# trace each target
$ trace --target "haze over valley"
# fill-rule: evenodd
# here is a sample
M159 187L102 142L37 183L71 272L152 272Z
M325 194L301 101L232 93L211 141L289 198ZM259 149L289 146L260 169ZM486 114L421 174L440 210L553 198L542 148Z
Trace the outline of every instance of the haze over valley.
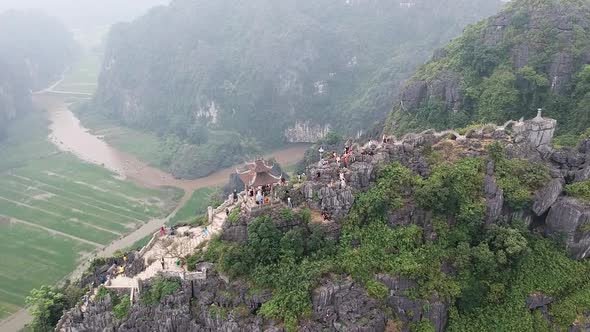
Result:
M586 0L131 0L125 1L3 0L0 7L0 331L402 331L406 332L481 331L590 331L590 35L590 2Z

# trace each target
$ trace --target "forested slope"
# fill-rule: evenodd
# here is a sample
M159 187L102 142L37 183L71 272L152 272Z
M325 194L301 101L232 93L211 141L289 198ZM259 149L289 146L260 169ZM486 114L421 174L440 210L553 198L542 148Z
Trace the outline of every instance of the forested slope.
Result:
M431 60L419 70L402 91L400 100L389 121L387 131L401 133L418 129L433 128L463 127L471 123L486 122L501 122L535 114L538 108L543 108L546 114L559 120L559 134L580 132L590 126L588 107L590 95L590 2L582 0L557 1L553 0L517 0L511 2L501 13L467 28L462 36L434 54Z
M500 1L490 0L409 1L410 8L398 1L291 0L281 1L260 0L246 1L229 0L213 1L176 0L168 7L159 7L134 23L118 25L111 31L95 105L106 114L122 120L125 124L155 131L164 135L175 135L194 144L200 144L207 140L207 131L222 128L255 138L267 145L277 145L287 141L316 141L330 129L353 134L385 116L391 109L400 83L411 74L414 68L425 61L432 49L458 34L466 24L493 13L500 7Z
M30 93L46 87L59 78L76 53L76 46L70 33L57 21L40 13L34 12L26 12L8 11L0 15L0 139L3 134L3 130L16 115L30 108Z

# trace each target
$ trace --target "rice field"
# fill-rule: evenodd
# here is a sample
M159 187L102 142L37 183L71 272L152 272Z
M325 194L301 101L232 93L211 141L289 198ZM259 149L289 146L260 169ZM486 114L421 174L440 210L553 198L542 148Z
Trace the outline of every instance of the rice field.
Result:
M119 179L113 174L103 168L82 162L70 154L59 152L46 138L47 133L46 124L42 113L32 113L15 122L7 138L0 145L0 319L10 315L22 307L30 290L43 284L55 284L69 274L91 252L130 232L144 223L154 218L162 218L172 211L183 194L178 188L147 189Z
M169 225L188 224L192 222L196 217L207 213L207 208L209 204L211 195L218 190L215 188L203 188L194 191L190 199L174 216L168 223Z

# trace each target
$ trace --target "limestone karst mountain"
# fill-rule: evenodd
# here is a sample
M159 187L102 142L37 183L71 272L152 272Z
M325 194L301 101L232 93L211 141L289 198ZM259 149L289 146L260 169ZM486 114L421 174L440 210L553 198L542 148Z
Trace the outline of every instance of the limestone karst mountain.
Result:
M419 69L415 75L406 84L400 95L399 102L387 123L387 131L398 133L430 128L461 128L473 123L502 122L511 119L534 116L538 108L543 108L545 113L559 121L558 134L576 134L590 126L590 118L587 107L589 95L590 69L590 4L583 0L560 1L546 0L520 0L510 2L502 12L467 28L461 37L454 40L445 47L435 52L430 61Z
M29 12L9 11L0 14L0 139L3 134L3 127L7 126L10 120L22 112L29 110L31 106L30 93L45 88L58 79L73 59L76 53L76 47L71 35L60 22L37 12ZM43 38L39 38L39 32L43 30Z
M93 108L127 125L178 138L189 145L218 144L217 149L228 151L225 155L236 155L248 152L248 147L233 146L232 142L253 138L265 147L277 146L289 142L314 142L332 131L356 135L374 122L383 120L392 108L399 85L426 59L431 50L457 35L465 25L495 12L500 6L500 0L411 1L412 7L397 1L347 1L341 0L301 1L237 0L199 1L175 0L167 7L160 7L132 23L115 26L110 34L99 86ZM205 163L193 169L187 169L185 165L198 163L197 148L184 147L173 154L173 160L166 165L179 177L203 176L212 164L231 165L233 159ZM226 132L240 133L237 138Z
M159 276L138 281L141 286L121 287L117 280L134 280L154 266L160 271L158 256L149 246L132 255L128 270L77 307L67 312L60 322L59 331L91 331L101 329L124 331L162 330L269 331L490 331L507 330L532 331L541 326L547 331L584 331L589 328L587 295L590 288L586 275L590 270L590 236L587 227L588 195L571 188L590 185L586 161L590 156L590 140L583 141L577 150L552 148L551 144L557 121L540 115L530 120L510 122L504 125L474 127L464 135L452 131L438 132L431 130L380 143L374 141L350 146L350 160L345 167L334 159L309 165L305 181L288 189L297 209L291 210L282 204L249 211L247 198L240 198L220 229L218 223L206 249L201 245L180 260L188 270L175 265L159 272ZM99 281L112 264L123 264L120 258L96 263L82 281L83 285ZM182 228L170 239L156 235L156 244L200 241ZM333 185L340 173L344 177L346 185ZM214 210L225 218L224 207ZM225 204L234 205L231 197ZM329 218L318 217L320 211ZM565 247L571 259L561 250Z

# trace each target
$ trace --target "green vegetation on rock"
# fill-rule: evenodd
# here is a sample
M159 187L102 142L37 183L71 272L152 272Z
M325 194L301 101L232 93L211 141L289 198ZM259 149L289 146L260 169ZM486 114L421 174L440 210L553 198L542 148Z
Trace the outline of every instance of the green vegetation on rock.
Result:
M522 117L529 118L535 115L538 108L543 108L544 114L558 120L558 133L566 135L573 135L590 127L587 106L590 96L590 68L587 64L587 55L590 50L590 34L588 30L590 19L590 4L580 0L557 1L553 0L520 0L510 2L503 11L496 15L466 28L462 36L454 40L424 65L406 85L401 96L401 102L391 115L387 125L387 131L397 133L432 128L438 129L463 127L471 123L504 122L508 120L517 120Z
M179 280L175 279L168 279L161 277L159 277L152 280L149 286L145 292L141 294L141 299L142 303L149 305L154 305L159 303L163 296L167 296L172 294L180 288L181 284Z
M585 180L587 181L578 182L566 185L565 189L567 194L570 196L578 198L588 202L590 202L590 180Z
M211 188L203 188L194 191L191 197L188 201L175 215L167 224L173 225L182 224L191 224L195 222L202 215L207 213L207 207L211 205L211 195L215 193L217 189Z
M388 297L388 288L375 277L380 274L404 277L417 283L417 289L406 296L427 300L434 298L450 305L448 331L549 331L549 325L538 313L527 308L526 298L540 292L556 299L548 310L559 326L566 327L590 309L586 296L590 286L586 276L590 269L590 263L575 261L567 257L565 251L549 240L529 233L518 219L485 225L484 177L487 161L495 161L495 174L501 186L505 186L507 203L516 212L527 209L532 194L549 175L545 167L527 161L505 157L501 146L493 145L488 148L489 158L465 158L433 165L427 178L416 175L397 162L381 169L376 185L356 197L354 205L342 227L338 243L326 242L315 235L315 223L281 232L274 223L299 218L280 212L274 221L267 217L259 217L249 223L247 243L241 244L216 240L193 261L208 260L216 262L219 269L233 278L246 278L257 288L273 289L272 298L261 307L260 314L266 317L282 320L290 331L311 313L311 292L323 276L347 275L363 285L371 297L381 301ZM409 225L395 225L387 216L409 206L433 213L432 218ZM423 320L411 325L411 331L433 331L431 321ZM321 241L312 245L313 237Z
M43 332L53 330L53 328L61 316L62 312L65 308L66 302L64 295L56 289L49 286L43 286L38 289L32 290L30 296L27 297L26 302L31 307L30 311L33 318L30 328L34 331L39 331Z

